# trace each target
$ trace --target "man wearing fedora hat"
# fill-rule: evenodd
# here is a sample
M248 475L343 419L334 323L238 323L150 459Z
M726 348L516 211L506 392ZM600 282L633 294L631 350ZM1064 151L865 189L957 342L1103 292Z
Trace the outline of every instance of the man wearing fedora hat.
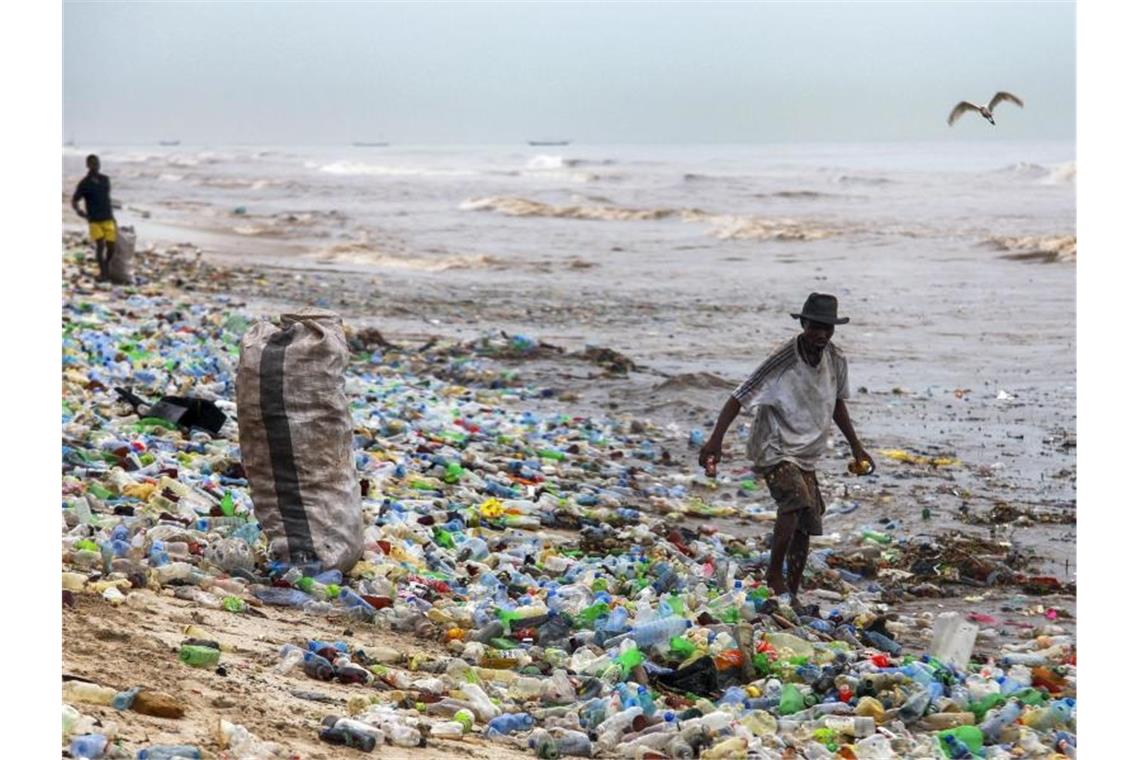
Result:
M849 395L846 357L831 341L835 325L847 323L850 319L837 317L837 299L834 295L811 293L800 312L790 315L800 321L803 332L785 342L733 391L721 410L714 431L699 453L699 462L712 477L721 458L723 435L742 408L756 410L747 445L747 454L758 474L762 475L778 508L766 581L775 594L789 596L794 605L808 557L810 535L822 535L823 504L814 469L826 446L830 424L833 420L847 439L861 475L874 470L874 462L862 446L851 423L845 402ZM787 577L783 572L786 557Z

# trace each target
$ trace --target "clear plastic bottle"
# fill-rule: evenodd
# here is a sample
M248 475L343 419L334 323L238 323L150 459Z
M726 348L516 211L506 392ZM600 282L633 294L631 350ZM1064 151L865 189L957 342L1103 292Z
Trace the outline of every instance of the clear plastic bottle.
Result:
M481 721L487 722L501 714L500 708L493 704L487 694L478 684L465 683L460 686L460 691L469 702Z
M110 706L118 693L114 688L107 687L92 683L77 681L68 681L63 684L63 698L65 702L73 702Z
M430 732L432 737L443 738L459 738L463 736L464 732L464 728L463 724L457 721L447 721L433 724Z
M158 745L147 748L140 749L136 760L201 760L202 756L201 752L197 747L190 745Z

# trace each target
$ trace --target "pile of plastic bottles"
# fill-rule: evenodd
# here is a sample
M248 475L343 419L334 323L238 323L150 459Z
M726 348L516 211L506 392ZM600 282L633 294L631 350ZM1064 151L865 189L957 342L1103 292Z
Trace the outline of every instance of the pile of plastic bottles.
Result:
M792 611L760 582L768 555L721 530L678 527L677 513L717 514L674 469L663 467L650 425L537 412L527 401L551 395L542 389L456 386L444 365L392 350L357 353L348 374L359 476L368 483L364 557L348 573L278 564L266 557L241 464L233 421L218 438L133 415L112 390L127 383L140 395L190 394L213 399L232 416L235 352L249 321L220 296L205 305L137 294L116 302L73 299L65 304L63 367L63 586L66 594L99 594L111 605L129 604L136 588L163 589L197 605L241 613L252 605L284 608L298 615L343 617L443 642L447 655L428 660L357 641L286 642L278 651L278 671L291 677L360 685L362 698L313 729L322 740L368 752L383 743L408 748L477 735L545 757L787 757L787 747L807 758L973 757L1076 756L1075 648L1059 629L1008 642L992 658L954 665L904 647L899 638L917 638L931 621L922 617L888 619L876 588L827 567L827 549L811 554L807 583L826 577L842 592L819 591L823 605ZM112 743L69 705L64 712L64 741L74 757L107 757ZM190 638L179 655L187 667L215 667L221 652L211 642ZM198 757L159 746L138 757ZM257 742L228 723L232 741Z

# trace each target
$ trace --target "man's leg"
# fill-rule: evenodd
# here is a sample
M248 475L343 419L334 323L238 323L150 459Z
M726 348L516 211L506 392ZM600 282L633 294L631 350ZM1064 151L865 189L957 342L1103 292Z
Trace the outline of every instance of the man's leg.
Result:
M773 535L769 565L766 575L766 583L773 592L778 595L787 593L789 589L784 577L783 571L784 563L795 536L798 519L797 512L786 512L778 515Z
M791 596L795 597L799 590L806 565L809 551L810 535L804 531L796 530L789 549L788 560L788 585Z
M107 241L106 246L106 253L104 261L106 270L105 275L109 280L111 277L111 268L110 270L111 261L115 253L116 247L116 243L112 241Z

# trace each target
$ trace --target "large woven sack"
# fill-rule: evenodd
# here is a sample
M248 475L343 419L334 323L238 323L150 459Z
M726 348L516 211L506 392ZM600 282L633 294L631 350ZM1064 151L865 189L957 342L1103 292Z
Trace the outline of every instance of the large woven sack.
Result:
M117 227L116 236L115 252L111 259L109 267L109 276L111 281L116 284L133 284L133 267L132 262L136 239L133 227Z
M352 449L352 422L345 391L344 372L349 356L340 316L328 310L310 309L281 316L281 328L262 320L250 328L242 338L236 389L241 453L256 515L268 539L270 558L294 565L318 561L326 568L350 569L361 557L363 538L361 498Z

